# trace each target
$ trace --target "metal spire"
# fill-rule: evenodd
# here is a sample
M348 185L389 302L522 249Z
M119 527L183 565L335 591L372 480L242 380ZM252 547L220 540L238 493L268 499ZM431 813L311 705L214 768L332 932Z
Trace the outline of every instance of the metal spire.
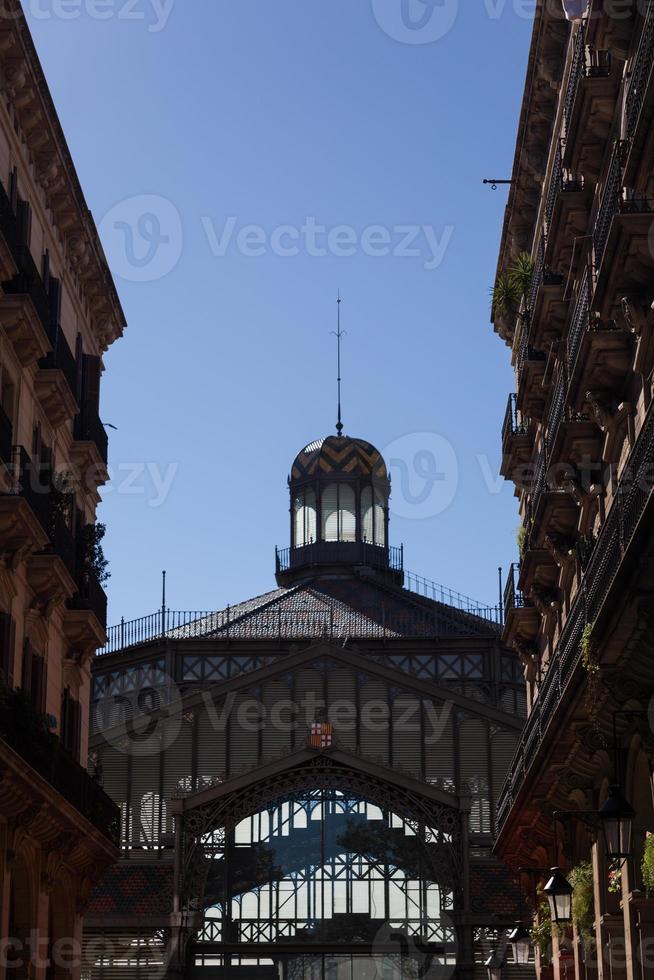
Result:
M337 297L337 332L332 332L337 338L338 377L337 381L338 385L338 419L336 427L337 435L341 437L344 427L342 422L341 401L341 339L345 332L341 330L340 317L341 298L339 289Z

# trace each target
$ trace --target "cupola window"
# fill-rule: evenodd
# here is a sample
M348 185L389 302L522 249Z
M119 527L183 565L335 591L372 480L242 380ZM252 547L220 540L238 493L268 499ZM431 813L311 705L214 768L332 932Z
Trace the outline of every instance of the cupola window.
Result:
M293 517L294 547L302 547L314 543L317 536L317 524L316 495L314 489L304 489L294 498Z
M322 493L322 539L327 542L356 542L356 508L355 491L351 485L343 483L335 483L327 486Z
M361 494L361 528L362 538L365 542L379 546L385 547L385 524L384 501L381 493L370 486L365 486Z

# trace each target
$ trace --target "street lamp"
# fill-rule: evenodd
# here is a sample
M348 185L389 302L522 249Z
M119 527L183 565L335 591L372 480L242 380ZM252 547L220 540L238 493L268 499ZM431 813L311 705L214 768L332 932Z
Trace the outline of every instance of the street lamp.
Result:
M497 951L493 950L490 957L486 960L485 965L487 972L488 980L501 980L503 965L503 959L498 955Z
M509 934L507 938L513 949L513 959L516 964L524 965L529 963L531 947L531 937L530 933L520 921Z
M618 785L612 785L609 790L609 796L598 812L599 821L603 831L605 842L607 859L612 860L627 860L631 855L631 839L632 829L635 812L633 808L623 795L621 789Z
M549 901L553 921L558 925L568 925L572 918L572 899L573 889L569 882L559 868L552 868L551 876L543 890Z

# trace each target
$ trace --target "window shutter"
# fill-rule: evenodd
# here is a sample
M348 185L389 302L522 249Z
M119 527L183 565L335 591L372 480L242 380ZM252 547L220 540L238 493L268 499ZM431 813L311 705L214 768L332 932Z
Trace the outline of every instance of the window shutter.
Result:
M341 541L352 542L356 541L356 512L355 493L353 488L346 484L341 484L339 488L339 516L340 530L339 537Z
M101 365L99 357L88 355L84 355L83 360L83 382L82 399L84 407L87 411L97 412L99 408L99 398Z
M13 668L15 637L15 624L9 613L0 613L0 668L5 677L9 687L13 687Z
M31 236L31 208L28 202L19 198L17 210L17 236L19 245L29 248Z

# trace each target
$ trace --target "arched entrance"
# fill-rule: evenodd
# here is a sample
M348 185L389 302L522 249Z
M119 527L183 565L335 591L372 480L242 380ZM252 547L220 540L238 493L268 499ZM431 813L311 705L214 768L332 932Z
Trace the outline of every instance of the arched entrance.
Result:
M464 814L458 799L407 777L404 787L386 780L384 768L341 752L304 751L279 764L268 774L255 773L180 800L177 819L179 911L192 919L194 928L183 939L186 976L278 980L394 980L405 977L452 977L461 945L468 945L457 924L464 905L463 868Z

